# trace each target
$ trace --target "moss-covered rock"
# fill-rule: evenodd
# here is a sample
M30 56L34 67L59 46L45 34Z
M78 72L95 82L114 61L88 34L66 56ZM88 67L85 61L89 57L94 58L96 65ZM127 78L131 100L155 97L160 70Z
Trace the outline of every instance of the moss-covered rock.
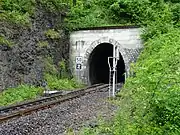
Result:
M44 33L47 38L54 39L59 39L61 37L60 33L54 30L54 29L50 29L44 32Z
M39 48L45 48L49 47L49 45L48 41L39 41L37 45L38 45Z
M13 47L13 43L5 38L6 37L0 36L0 45L6 46L10 48Z
M9 0L9 4L7 0L3 0L5 1L1 1L0 8L0 36L0 84L0 90L5 89L9 87L13 87L26 83L26 84L41 85L42 80L44 80L44 73L47 68L49 71L53 71L54 74L58 74L58 69L56 65L63 59L68 60L68 50L69 44L68 35L65 31L64 16L64 9L59 8L57 12L51 12L38 0L32 0L28 1L22 0L19 4L17 0ZM51 64L44 59L49 57L51 58ZM17 19L10 18L10 14L15 17ZM21 19L27 16L24 21ZM27 21L26 25L23 24ZM17 23L16 19L19 20ZM23 7L23 3L25 4ZM43 32L47 32L46 34Z

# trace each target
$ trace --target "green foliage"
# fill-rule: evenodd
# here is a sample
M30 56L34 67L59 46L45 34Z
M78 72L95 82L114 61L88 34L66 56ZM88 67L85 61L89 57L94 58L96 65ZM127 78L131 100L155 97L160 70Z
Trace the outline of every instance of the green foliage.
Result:
M48 73L54 75L58 74L58 71L55 64L54 63L52 58L50 57L46 57L48 58L44 58L44 65L45 69L44 69L46 73Z
M179 17L180 10L178 0L135 0L105 0L101 1L97 0L98 1L93 1L86 7L82 0L79 9L73 7L68 20L69 26L75 28L112 24L136 24L141 25L144 29L142 37L144 39L145 47L136 64L131 68L135 75L134 77L130 77L126 80L126 84L119 94L119 103L120 109L112 123L108 124L103 124L97 128L85 130L84 134L103 134L126 135L146 134L153 135L179 135L180 133L179 126L180 128L180 94L179 90L180 84L179 82L180 78L180 40ZM99 12L97 17L95 12ZM90 20L86 20L86 18L91 18ZM77 25L73 27L76 23ZM101 21L97 22L101 19Z
M56 64L54 63L52 58L50 57L48 57L44 59L44 61L45 73L52 74L50 75L56 76L61 79L64 78L69 78L69 76L67 64L65 60L59 61L58 65L54 65Z
M0 45L7 45L8 47L12 47L13 45L14 44L10 41L6 39L2 36L0 36Z
M118 135L137 135L141 134L146 135L179 135L180 131L179 126L180 128L180 93L179 89L180 85L180 58L180 29L171 29L171 31L165 34L162 34L147 41L145 47L145 49L141 55L137 63L133 68L133 70L137 76L128 78L124 87L119 94L120 99L118 100L120 108L112 124L107 124L102 125L96 129L92 129L86 130L87 134L102 134L102 133Z
M150 18L152 19L146 21L146 26L145 31L142 36L143 39L146 40L147 40L160 35L163 34L167 33L173 29L171 28L175 27L171 24L173 24L172 17L172 12L170 11L170 7L169 7L166 5L164 5L161 11L154 12L154 17L153 17L154 19Z
M167 22L168 23L178 23L179 21L179 3L170 3L168 0L166 4L163 0L102 0L94 0L88 1L88 6L86 5L87 1L85 2L83 0L79 1L75 7L72 7L68 15L67 23L70 30L75 29L87 27L99 26L120 25L141 25L146 26L151 24L151 22L156 21L158 20L161 25L162 23L162 25L158 27L164 26L163 27L162 29L166 29Z
M44 8L45 9L51 12L55 12L54 13L61 11L66 11L67 9L67 4L71 2L70 0L67 1L63 0L1 0L0 3L0 20L4 20L9 21L13 23L25 26L30 26L31 24L31 18L34 15L36 6L39 5L43 6Z
M65 60L60 61L57 65L55 65L52 58L50 57L46 57L48 58L44 59L44 63L45 69L44 74L44 78L47 82L48 83L48 87L52 90L71 90L76 88L80 88L84 86L75 80L76 79L70 78L70 76L68 70L67 64Z
M180 133L179 127L180 119L180 94L179 90L180 84L179 82L180 78L180 33L180 7L179 0L77 0L76 6L71 6L71 9L66 20L70 30L85 27L115 25L124 25L131 24L140 25L145 28L142 37L145 42L145 46L144 50L140 56L138 62L131 68L135 75L136 76L128 78L124 87L119 94L120 99L118 100L120 107L120 109L112 123L106 124L102 124L97 128L88 130L85 130L85 134L99 134L132 135L140 134L147 135L145 134L154 135L179 135ZM28 24L30 19L34 12L34 1L4 0L0 2L0 19L7 20L17 23ZM61 61L56 66L51 57L45 59L45 78L47 81L50 89L73 89L82 86L73 79L66 79L67 69L65 61ZM65 7L66 7L66 2L72 3L72 1L53 0L39 0L37 1L49 11L53 12L57 12ZM45 32L45 34L49 39L56 39L60 37L60 33L51 29ZM5 100L1 97L2 93L0 96L1 101L0 104L6 104L7 99L10 101L13 96L8 96ZM4 37L0 37L0 42L4 44L8 44L8 41ZM45 47L47 43L43 43L39 46ZM28 3L25 5L22 3L24 2ZM17 101L13 99L12 102Z
M60 36L59 32L58 32L53 29L48 29L50 30L45 31L45 36L48 38L55 39L59 39L60 37Z
M24 0L2 0L1 4L1 8L6 11L18 11L20 13L27 13L27 12L31 14L35 13L34 12L34 10L35 0L28 0L30 1Z
M176 3L180 3L180 0L163 0L166 2Z
M39 48L48 47L49 45L50 44L46 41L39 41L37 45L38 45Z
M119 5L117 1L118 0L97 0L85 1L81 0L79 1L78 1L76 6L72 7L68 15L67 23L70 30L87 27L102 26L106 26L118 24L124 24L124 23L128 24L130 22L125 21L122 17L115 13L120 11L116 11L114 10L119 10Z
M22 101L36 98L38 95L42 94L43 91L42 88L38 88L33 86L23 85L21 85L15 88L10 88L6 90L1 93L0 94L0 106L3 106L17 103Z
M68 78L69 76L69 74L67 70L68 70L68 68L66 64L66 61L64 60L60 61L58 64L59 74L59 78Z
M180 3L176 3L178 4L173 4L172 3L171 8L173 15L172 19L173 19L175 25L176 25L180 26Z
M30 24L30 16L34 14L35 4L35 0L27 0L29 1L25 0L2 0L0 3L0 20L7 20L9 21L17 24L28 25Z
M67 8L67 4L69 3L69 0L65 1L66 0L38 0L39 3L45 7L48 11L52 12L56 12L64 10Z
M142 22L145 18L144 19L145 15L144 15L147 8L151 8L147 6L149 6L149 2L146 0L133 1L131 0L120 0L116 2L110 6L110 14L112 15L112 19L115 19L113 20L121 23L129 23L127 22L134 23L138 23ZM151 12L151 9L150 10Z
M46 79L48 83L48 87L52 90L72 90L76 88L80 88L84 86L83 85L77 82L76 81L75 79L71 79L65 78L62 79L57 77L57 76L49 74L45 74L45 81Z
M136 77L128 79L124 89L120 95L123 97L120 102L123 105L120 112L117 118L116 122L120 122L113 128L120 133L118 134L132 134L130 133L139 134L171 134L178 135L180 132L179 128L180 118L179 119L180 113L180 98L179 86L180 86L179 80L180 68L179 70L180 62L179 58L180 56L180 30L176 29L172 29L171 32L158 36L152 40L150 40L146 43L146 47L134 69L136 73Z
M24 26L30 26L30 17L28 13L24 14L18 13L20 12L15 11L9 12L11 11L7 11L3 13L0 13L0 20L3 20L11 22L11 23L20 24Z
M100 6L96 4L99 2L91 0L93 1L83 2L85 1L77 1L77 2L76 6L72 7L69 13L68 14L68 19L66 19L68 26L69 29L71 30L80 28L89 27L97 26L108 25L112 24L111 21L108 16L108 12L106 8L102 5Z

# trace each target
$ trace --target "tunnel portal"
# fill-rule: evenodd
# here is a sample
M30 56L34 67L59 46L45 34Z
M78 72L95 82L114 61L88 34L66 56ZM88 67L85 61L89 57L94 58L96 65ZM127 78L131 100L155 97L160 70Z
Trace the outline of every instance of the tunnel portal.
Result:
M102 43L95 48L94 49L90 55L88 62L89 66L89 80L91 84L91 85L101 83L105 83L105 84L109 83L109 72L108 57L112 57L113 55L113 45L109 43ZM117 64L117 82L120 83L124 83L125 79L124 72L125 74L125 64L123 59L120 53L120 57ZM112 66L112 62L111 60L111 64Z

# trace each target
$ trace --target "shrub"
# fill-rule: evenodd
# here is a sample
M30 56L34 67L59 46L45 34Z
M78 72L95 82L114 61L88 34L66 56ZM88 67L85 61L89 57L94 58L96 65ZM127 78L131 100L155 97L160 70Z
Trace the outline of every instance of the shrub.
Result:
M59 78L63 79L64 78L69 78L68 68L67 64L65 60L63 60L58 63L59 74Z
M46 9L51 12L57 13L55 12L66 10L67 6L67 5L69 2L69 0L65 1L66 0L37 0L38 2L39 3Z
M77 2L76 6L72 7L69 13L68 14L68 19L66 19L67 25L70 30L87 27L99 26L106 25L111 25L111 19L110 21L109 16L108 12L109 12L108 8L104 5L108 3L102 3L100 6L101 1L99 0L97 1L93 0L88 2L88 6L87 7L87 2L81 1L77 1ZM107 0L105 1L108 2Z
M0 20L4 20L9 21L16 24L26 26L31 26L31 16L32 18L35 12L35 9L37 5L43 6L47 11L56 13L57 12L61 11L63 12L67 11L67 3L71 3L69 1L61 0L1 0L0 3Z
M179 95L180 97L179 88L179 76L180 72L179 68L180 64L180 59L179 61L180 54L178 50L180 49L180 30L176 29L172 29L171 32L159 36L154 39L147 42L146 48L142 54L135 68L136 73L136 77L132 78L129 78L123 90L120 94L123 97L120 102L123 104L116 121L117 123L119 120L119 127L113 128L119 130L119 134L128 134L132 133L137 134L179 134L180 130L178 129L180 121L179 117L180 113L180 106L178 103L180 102ZM127 131L124 133L122 132Z
M107 11L105 15L109 15L108 19L110 20L103 19L105 23L109 24L111 22L118 24L119 23L128 24L126 23L135 24L139 24L144 27L142 38L145 40L145 47L136 64L131 68L136 75L127 79L124 87L119 94L119 98L118 102L120 109L112 123L108 124L103 124L97 128L84 131L87 134L104 134L127 135L133 134L134 135L138 134L163 135L180 135L179 125L180 121L179 115L180 117L180 95L179 88L180 84L178 80L180 79L180 58L180 30L178 29L179 25L179 3L175 0L124 0L108 1L104 0L104 4L96 5L98 1L91 6L90 9L94 8L97 9L101 6L102 11L104 11L104 6ZM87 16L85 17L92 15L91 20L97 20L100 18L94 16L91 11L82 6L83 12L87 11ZM90 25L84 20L85 16L78 13L76 17L71 20L81 17L80 21L83 20L86 25ZM96 26L100 24L93 24Z
M50 57L46 57L48 58L44 58L43 62L44 60L44 72L54 75L57 75L58 73L58 71L55 64L54 63L53 59Z
M23 85L21 85L15 88L10 88L6 90L1 93L0 94L0 106L8 105L17 103L22 101L36 98L37 96L42 94L43 91L42 88L38 88L33 86Z
M0 9L2 13L0 13L0 19L7 20L17 24L25 25L29 25L30 23L30 15L31 17L34 13L35 5L35 0L27 0L29 1L25 0L2 0L0 4Z
M45 79L47 80L48 86L51 90L72 90L76 88L80 88L84 86L83 85L79 83L74 79L70 79L66 78L62 79L57 77L57 76L49 74L45 74Z
M84 1L78 1L77 5L74 7L72 7L68 15L67 23L70 30L75 29L86 27L114 25L129 25L129 24L133 25L137 25L146 26L151 24L151 22L155 21L159 21L162 25L158 27L164 26L163 28L163 29L167 26L163 24L168 23L172 23L173 19L175 23L179 21L179 15L178 17L179 10L178 5L180 4L169 4L169 2L166 3L162 0L102 0L104 1L98 0L94 0L90 2L88 2L88 6L87 7Z
M180 85L179 81L180 77L180 58L180 29L171 29L171 31L165 34L161 34L153 39L148 40L145 46L145 49L141 55L133 70L137 76L128 78L124 87L119 94L118 97L121 97L117 101L120 107L120 109L112 123L112 125L108 124L104 124L96 129L95 129L87 134L96 134L102 133L120 135L127 135L131 134L136 135L140 134L147 135L180 135L179 125L180 127L180 103L180 94L179 89Z
M49 45L48 41L39 41L37 44L39 48L44 48L45 46L45 48L49 47Z
M180 4L178 3L176 4L172 4L171 7L172 12L173 16L173 18L172 18L174 22L174 24L180 26Z
M60 32L58 32L53 29L48 29L50 30L45 31L45 33L44 33L47 38L55 39L59 39L61 37L59 33Z

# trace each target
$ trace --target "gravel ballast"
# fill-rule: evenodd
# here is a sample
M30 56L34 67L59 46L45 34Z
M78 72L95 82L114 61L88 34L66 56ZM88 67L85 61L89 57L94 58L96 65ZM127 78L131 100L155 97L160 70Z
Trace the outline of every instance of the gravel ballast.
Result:
M68 129L72 129L75 131L77 131L85 125L87 126L89 122L96 120L99 116L103 117L104 118L110 118L114 113L117 109L117 107L107 102L108 95L108 91L105 89L100 91L82 96L78 98L68 101L65 102L48 109L40 111L37 112L27 116L21 117L17 119L7 121L7 122L0 125L0 135L64 135L65 133Z

